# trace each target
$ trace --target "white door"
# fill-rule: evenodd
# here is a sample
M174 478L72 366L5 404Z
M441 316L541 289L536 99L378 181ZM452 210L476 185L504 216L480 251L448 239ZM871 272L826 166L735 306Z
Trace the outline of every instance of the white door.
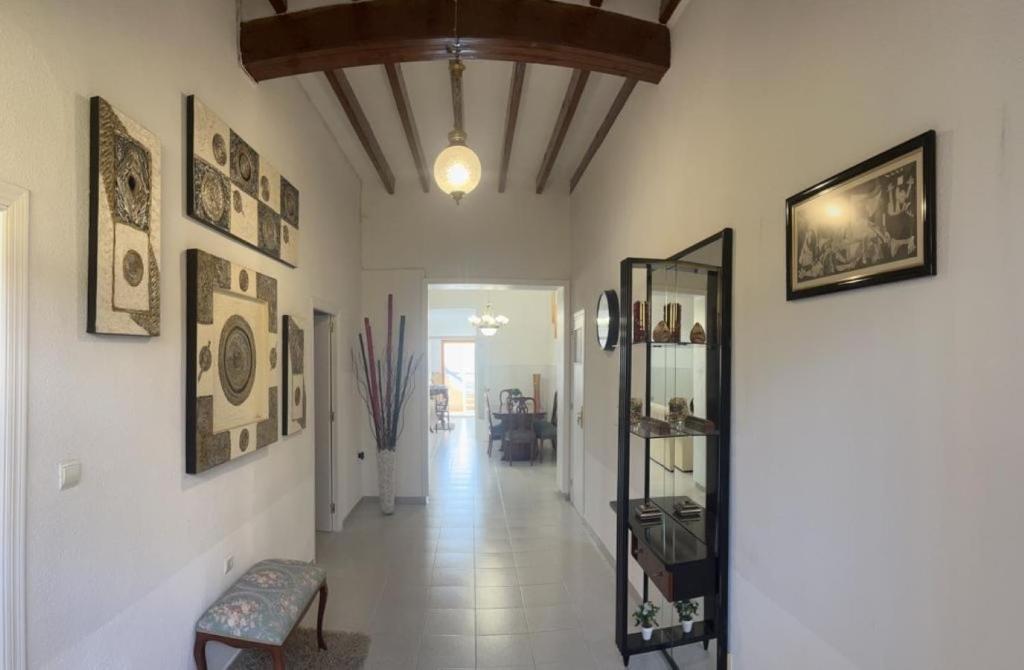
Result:
M584 481L585 465L585 454L583 421L585 326L585 311L581 310L575 313L572 340L572 396L569 415L571 422L571 466L570 499L581 513L585 513Z
M334 519L336 506L335 485L334 431L335 419L335 363L333 353L334 316L321 312L314 312L314 364L315 398L315 523L317 531L331 532L335 530Z

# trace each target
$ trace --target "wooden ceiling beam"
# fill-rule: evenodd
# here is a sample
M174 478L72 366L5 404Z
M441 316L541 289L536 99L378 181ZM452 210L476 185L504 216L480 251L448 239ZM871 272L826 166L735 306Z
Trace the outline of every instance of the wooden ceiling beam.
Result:
M536 194L542 194L545 187L585 88L590 72L586 70L576 69L573 73L569 84L557 119L536 179Z
M526 63L516 62L513 67L508 100L502 156L500 168L498 192L503 194L506 188L511 155L513 145L522 93L523 84L526 70Z
M382 183L389 194L395 194L395 178L361 106L345 74L341 69L336 71L325 71L324 74L349 120L358 138L380 178Z
M419 180L424 193L429 193L430 187L430 178L423 150L400 64L396 63L389 63L384 65L387 76L395 103L418 175Z
M382 63L448 59L454 21L454 4L449 0L375 0L371 2L344 3L242 22L239 40L243 66L256 81L298 74ZM657 83L670 66L670 34L664 25L586 6L543 0L489 0L485 2L459 2L458 24L463 58L540 63L611 74Z
M604 141L638 82L634 79L627 79L623 83L611 106L572 177L570 183L570 192L574 191L576 187L593 158Z
M590 0L589 4L593 7L600 8L603 4L603 0Z
M287 0L268 0L277 14L283 14L288 11Z
M661 0L659 11L659 22L662 24L666 24L671 18L681 1L682 0Z

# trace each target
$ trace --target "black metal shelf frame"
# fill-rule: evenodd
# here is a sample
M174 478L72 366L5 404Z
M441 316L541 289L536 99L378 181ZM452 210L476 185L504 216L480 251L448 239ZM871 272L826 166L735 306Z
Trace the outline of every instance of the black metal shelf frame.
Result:
M620 264L620 334L620 355L617 500L612 503L617 515L616 536L616 643L626 665L631 656L660 650L673 668L677 666L669 651L681 645L716 642L716 670L726 670L728 647L728 586L730 461L732 288L733 231L729 227L667 259L627 258ZM644 414L651 415L651 357L659 347L699 347L706 352L706 392L708 416L717 428L711 435L684 431L683 436L708 437L706 456L706 504L698 519L684 520L665 514L661 524L640 524L632 515L637 502L651 501L651 477L650 440L673 436L636 434L630 427L633 363L645 365ZM647 268L644 297L652 311L652 273L667 268L681 268L707 277L707 340L710 344L633 342L632 306L634 299L634 270ZM692 575L693 583L675 584L673 592L687 593L694 583L708 584L704 592L704 621L696 622L691 633L683 633L680 626L658 629L651 641L644 641L639 633L628 633L629 601L629 564L638 545L643 554L637 559L655 560L660 568L653 577L644 563L643 598L648 600L651 581L657 579L658 588L664 590L666 571L682 582ZM706 558L669 565L673 555L665 550L664 535L679 532L693 540L700 549L696 555ZM631 442L641 440L644 446L644 501L630 500L630 462ZM706 251L719 243L721 264L708 264ZM634 355L633 347L642 347L643 358Z

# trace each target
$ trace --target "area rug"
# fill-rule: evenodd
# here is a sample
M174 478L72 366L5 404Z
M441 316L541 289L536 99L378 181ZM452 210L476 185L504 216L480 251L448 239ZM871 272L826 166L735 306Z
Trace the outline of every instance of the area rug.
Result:
M324 636L328 649L323 651L318 649L315 629L299 628L294 633L285 646L285 665L288 670L358 670L362 668L369 652L370 640L367 635L356 633L324 631ZM273 666L270 653L250 649L242 651L228 670L272 670Z

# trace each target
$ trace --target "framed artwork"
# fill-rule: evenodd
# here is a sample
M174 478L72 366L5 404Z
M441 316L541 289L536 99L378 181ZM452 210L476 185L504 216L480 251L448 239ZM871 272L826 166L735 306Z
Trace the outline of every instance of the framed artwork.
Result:
M161 311L160 296L160 145L156 136L114 108L100 96L90 100L90 212L87 332L97 334L159 336Z
M936 274L935 131L928 132L857 165L787 199L787 300Z
M278 383L277 283L275 279L197 249L186 251L186 335L187 339L186 390L186 472L197 474L271 444L278 440Z
M282 327L283 341L282 347L283 357L283 379L282 388L285 390L282 397L283 431L285 435L297 434L306 428L307 400L304 376L305 332L304 324L292 316L285 314Z
M266 158L260 155L238 134L194 96L187 96L186 208L188 216L211 226L292 267L297 267L299 258L299 192Z

